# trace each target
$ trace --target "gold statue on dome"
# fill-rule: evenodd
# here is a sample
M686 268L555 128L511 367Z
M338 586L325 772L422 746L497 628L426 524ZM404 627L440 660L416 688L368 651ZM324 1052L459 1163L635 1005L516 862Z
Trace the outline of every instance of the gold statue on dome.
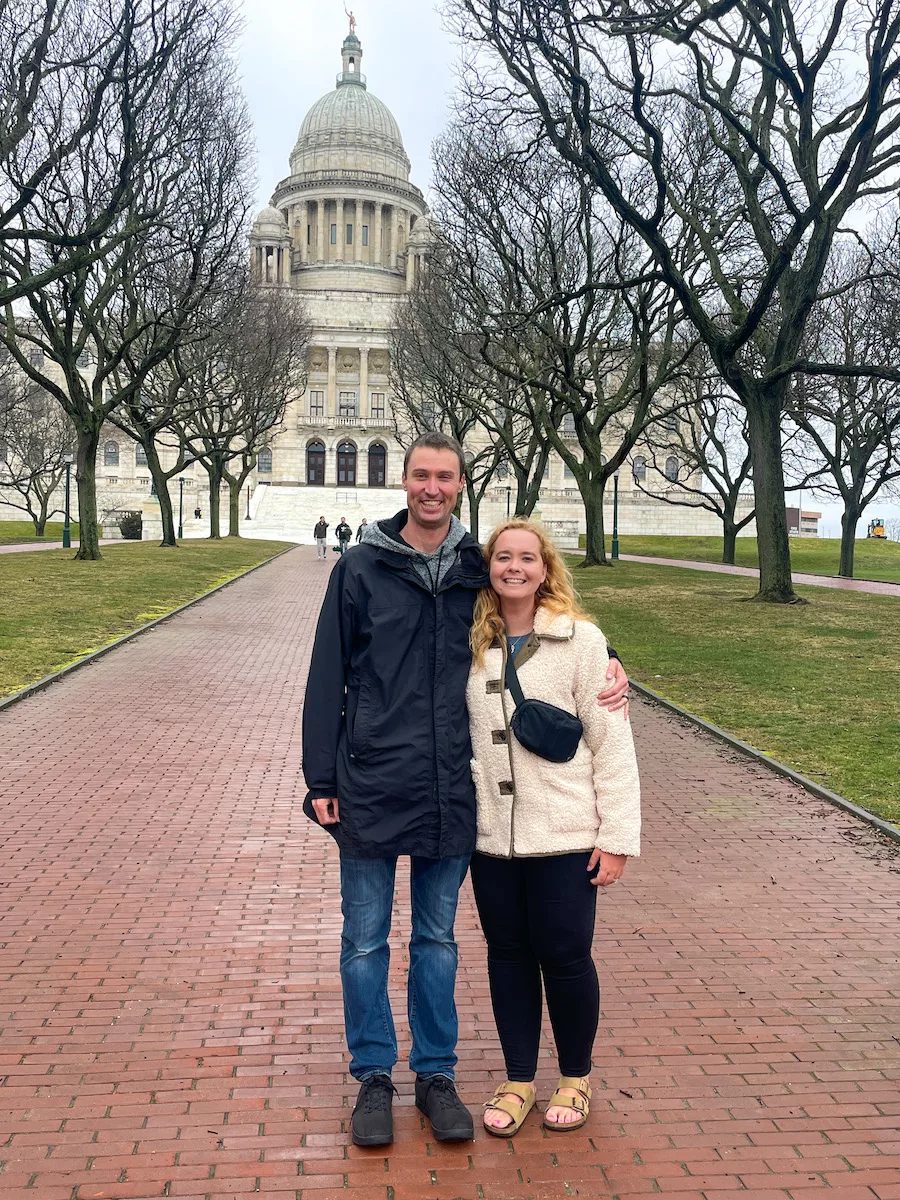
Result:
M350 33L351 35L355 34L356 24L356 19L352 11L348 11L345 6L345 14L348 18L350 23Z

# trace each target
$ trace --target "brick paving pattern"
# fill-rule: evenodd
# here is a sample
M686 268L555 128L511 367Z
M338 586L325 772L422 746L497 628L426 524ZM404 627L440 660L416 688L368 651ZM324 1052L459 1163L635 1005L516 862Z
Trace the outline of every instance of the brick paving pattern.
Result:
M16 1200L131 1200L163 1196L242 1200L249 1192L295 1200L550 1200L567 1196L635 1198L677 1193L679 1200L801 1200L819 1189L840 1200L900 1199L900 994L897 860L875 833L649 706L634 705L646 800L646 850L621 885L600 897L596 952L604 992L592 1116L577 1134L545 1134L536 1112L511 1143L478 1133L474 1144L435 1144L412 1103L412 1077L398 1068L397 1139L390 1152L354 1149L346 1132L356 1086L346 1073L337 962L340 921L336 858L330 839L307 823L299 810L299 721L310 642L328 568L300 548L1 716L0 734L0 1194ZM502 1075L473 900L467 884L459 918L460 1092L475 1109ZM409 893L401 873L393 938L392 989L402 1031ZM556 1076L548 1041L537 1081L545 1102Z

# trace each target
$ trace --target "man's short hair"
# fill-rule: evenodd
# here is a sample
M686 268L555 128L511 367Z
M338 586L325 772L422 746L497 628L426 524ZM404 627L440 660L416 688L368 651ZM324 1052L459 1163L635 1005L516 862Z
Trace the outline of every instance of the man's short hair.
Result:
M466 464L462 447L456 439L440 431L429 431L422 434L412 442L405 453L403 464L403 475L407 473L408 466L412 453L418 448L422 447L431 449L452 451L458 458L461 478L465 472Z

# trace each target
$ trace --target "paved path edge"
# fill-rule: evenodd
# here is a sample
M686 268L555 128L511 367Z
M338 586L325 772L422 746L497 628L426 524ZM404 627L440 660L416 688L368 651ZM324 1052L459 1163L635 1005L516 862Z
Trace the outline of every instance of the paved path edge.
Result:
M630 687L645 698L675 714L730 746L773 772L785 777L819 798L868 823L894 841L900 843L900 828L888 822L797 772L778 760L766 755L739 739L656 693L647 687L630 679Z
M43 690L83 667L91 664L104 655L156 627L274 561L297 547L292 545L203 593L159 617L120 637L81 658L0 700L0 714L13 705Z

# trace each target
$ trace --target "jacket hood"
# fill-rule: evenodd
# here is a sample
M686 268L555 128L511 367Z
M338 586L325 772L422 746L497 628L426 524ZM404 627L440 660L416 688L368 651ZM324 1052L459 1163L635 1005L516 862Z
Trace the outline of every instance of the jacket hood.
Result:
M400 535L408 520L408 510L404 509L393 517L375 521L363 528L361 542L415 559L423 558L423 553L409 545ZM459 549L467 538L474 545L474 541L469 537L468 532L455 515L451 515L450 525L447 537L442 544L445 553Z

